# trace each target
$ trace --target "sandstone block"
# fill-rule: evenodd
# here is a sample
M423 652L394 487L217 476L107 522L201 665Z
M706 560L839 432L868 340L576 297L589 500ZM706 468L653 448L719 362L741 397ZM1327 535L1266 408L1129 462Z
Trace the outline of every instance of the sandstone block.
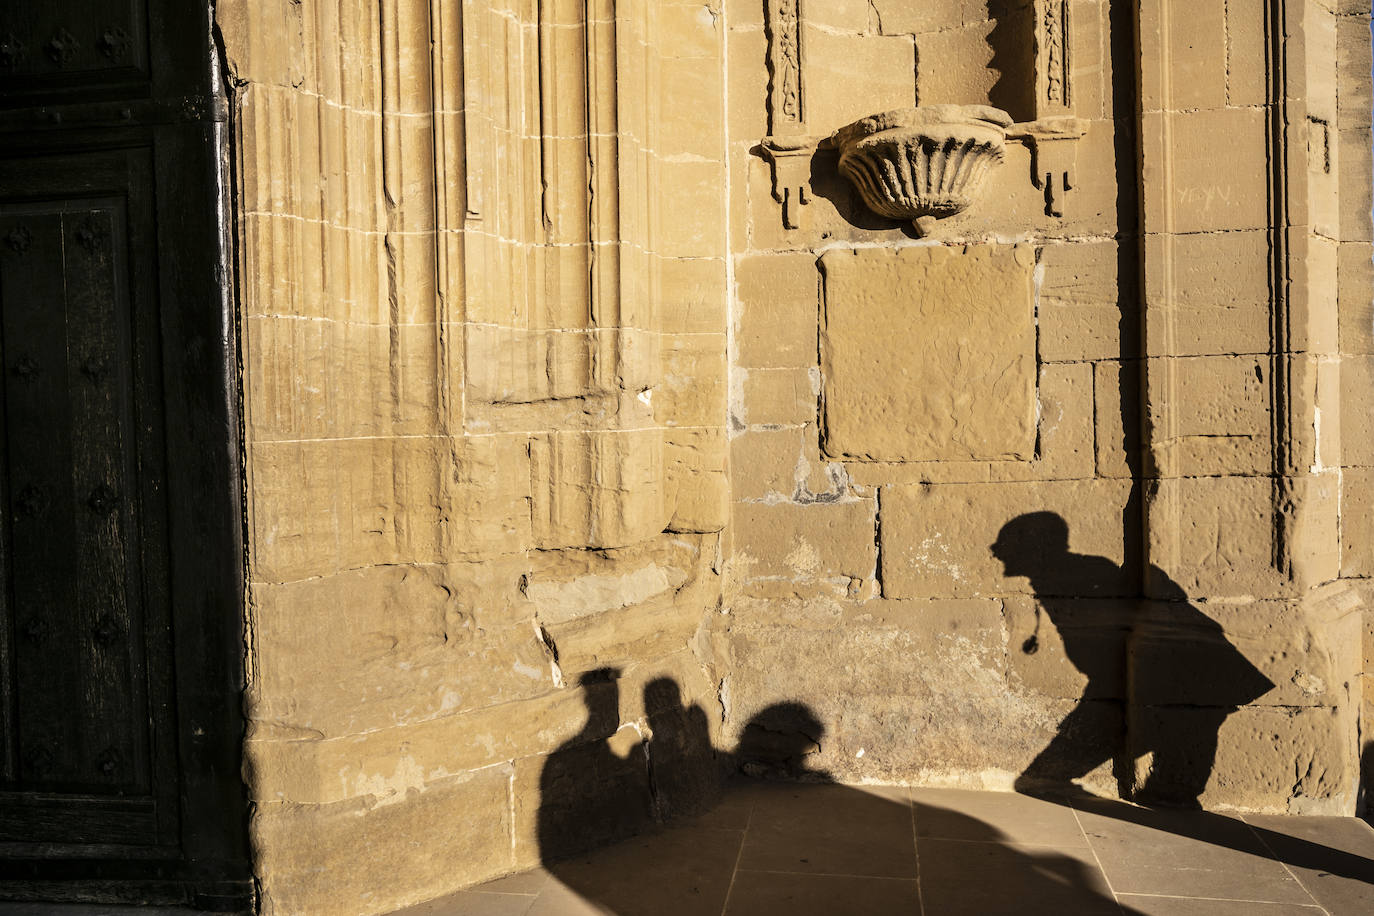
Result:
M661 344L662 364L661 381L652 394L653 413L657 422L666 427L709 427L721 424L726 411L727 389L726 339L723 333L663 335Z
M1226 4L1193 4L1185 7L1170 8L1169 23L1170 30L1167 36L1172 96L1168 106L1177 109L1220 109L1226 105L1227 71Z
M659 314L663 332L668 333L695 333L708 332L725 333L729 299L726 278L726 265L723 259L661 258L657 262L660 291Z
M435 782L390 806L370 808L363 799L326 806L261 805L254 810L253 829L257 853L256 867L262 890L262 913L269 914L316 912L382 913L443 895L489 877L513 870L508 794L510 767L498 767ZM414 855L415 848L427 848L438 835L448 837L445 856ZM298 841L304 835L312 837L308 844Z
M743 416L739 418L748 426L800 425L817 422L818 375L809 369L743 369Z
M1141 363L1134 361L1127 363L1104 361L1095 364L1094 398L1096 431L1096 474L1101 477L1122 478L1137 476L1141 467L1140 386Z
M669 529L676 532L710 532L722 530L729 522L730 482L726 475L726 439L724 429L716 428L673 430L665 433L666 489L665 498L672 511Z
M823 30L808 23L804 35L808 123L816 126L827 125L834 129L873 113L915 105L914 51L911 39L905 36L843 35ZM857 84L864 87L862 94L852 91Z
M1144 132L1143 167L1145 195L1146 232L1205 232L1227 230L1263 229L1268 223L1266 130L1264 112L1250 109L1226 109L1188 112L1146 113L1143 117ZM1163 159L1166 154L1172 161L1172 181L1164 181ZM1159 223L1165 211L1166 195L1168 212L1172 214L1172 224ZM1162 147L1167 135L1171 146L1167 151ZM1170 122L1167 132L1161 121L1167 117Z
M1374 383L1374 356L1346 356L1341 363L1342 387L1340 424L1342 447L1342 462L1348 466L1374 466L1374 416L1367 408L1367 394Z
M1372 195L1370 184L1364 178L1370 173L1374 157L1369 144L1362 140L1369 134L1365 128L1341 129L1336 140L1340 195L1339 208L1339 236L1333 236L1345 241L1369 242L1374 239L1374 231L1370 217Z
M797 428L787 428L776 430L750 430L730 440L732 494L736 500L765 500L774 502L792 499L797 494L808 469L803 449L804 430Z
M672 159L655 161L657 186L666 190L664 204L674 216L661 222L658 237L658 251L666 256L717 258L726 255L726 201L720 190L720 162Z
M1003 566L989 550L1004 524L1025 513L1044 511L1058 513L1069 526L1069 549L1072 553L1105 557L1115 568L1102 567L1103 574L1091 581L1079 580L1073 586L1061 582L1066 597L1106 597L1131 593L1131 575L1122 569L1123 512L1130 494L1129 481L1087 480L1077 481L887 486L880 493L882 595L893 598L995 597L1033 592L1026 578L1005 576Z
M931 248L835 250L825 255L825 320L822 347L827 454L862 460L1004 459L1029 457L1034 447L1034 319L1030 285L1035 258L1027 246L978 246L965 249Z
M832 30L857 33L875 30L876 24L873 20L874 14L873 5L866 0L834 0L834 2L817 5L817 9L806 11L807 21Z
M985 99L991 96L999 76L998 71L991 66L994 53L989 37L997 24L979 16L965 24L949 24L934 31L922 29L915 39L919 100L921 105L967 103L975 99ZM936 16L947 19L955 15L954 10ZM958 7L952 3L941 6ZM921 24L913 20L912 25Z
M822 595L801 597L793 596L779 598L741 595L733 596L728 605L731 633L747 628L770 629L818 628L825 630L841 624L843 609L848 603L833 595Z
M1163 360L1149 360L1148 373L1172 373L1177 394L1171 401L1153 393L1149 409L1176 438L1155 446L1157 453L1170 452L1169 465L1185 476L1258 475L1270 466L1269 361L1267 357L1234 357L1171 359L1168 366L1159 365Z
M1151 351L1179 356L1268 352L1271 332L1269 280L1270 245L1266 232L1241 232L1156 236L1146 240L1146 261L1151 280L1165 259L1170 259L1170 281L1159 275L1158 282L1146 282L1151 295L1146 302L1147 344Z
M1366 243L1341 243L1338 253L1339 346L1341 352L1347 354L1374 354L1374 247Z
M763 28L741 29L732 17L732 26L728 39L729 54L728 59L730 92L727 100L729 136L735 140L758 140L768 133L766 100L767 96L767 42Z
M1227 102L1232 107L1256 106L1266 103L1266 77L1264 69L1266 44L1264 0L1228 0L1226 7L1227 39L1227 70L1226 74Z
M590 432L554 432L533 437L530 441L533 535L536 543L542 548L626 546L665 529L671 516L664 502L663 475L663 433L658 429Z
M847 501L827 502L804 505L791 504L737 503L734 510L735 565L742 580L768 579L790 584L822 580L840 580L842 592L847 590L849 580L872 580L876 558L874 504L872 500L851 499Z
M1341 585L1339 593L1307 597L1302 600L1242 602L1143 602L1132 642L1131 700L1142 705L1235 705L1297 707L1337 706L1343 703L1347 682L1359 668L1356 647L1360 597Z
M663 157L690 157L715 162L717 170L724 151L724 68L716 42L720 39L718 30L712 25L701 29L696 45L685 49L690 56L666 58L661 64L661 105L656 125L657 135L655 150ZM703 8L698 6L695 11L685 11L683 18L696 20ZM707 15L706 19L714 24L714 18Z
M1255 477L1225 477L1221 478L1188 478L1160 480L1149 500L1148 555L1152 564L1158 567L1191 598L1257 595L1283 596L1289 590L1278 583L1274 568L1273 513L1274 485L1270 479Z
M253 534L252 575L259 581L288 581L377 563L437 560L439 515L430 496L438 478L437 453L430 440L352 439L302 442L261 442L250 446L250 515ZM494 512L481 525L501 525L503 517ZM499 493L491 497L494 506L501 502ZM405 534L398 538L398 520Z
M813 746L804 758L807 769L827 771L837 779L915 779L923 783L988 788L1008 788L1014 775L1046 742L1069 705L1006 690L1002 625L994 601L986 615L971 613L972 607L923 602L901 602L912 611L911 628L848 626L832 631L810 629L773 632L750 629L735 634L729 689L728 735L738 735L775 704L802 703L813 713L813 723L800 729ZM940 631L956 618L963 623L958 633ZM949 715L931 715L934 709L950 709Z
M1342 477L1341 516L1341 576L1346 577L1374 577L1374 470L1364 468L1344 470Z
M1171 786L1165 769L1203 768L1206 750L1215 740L1216 752L1201 800L1203 807L1225 805L1284 813L1341 814L1349 810L1354 789L1352 763L1357 757L1342 721L1346 714L1327 708L1294 709L1246 707L1221 718L1225 710L1200 708L1143 706L1130 709L1131 741L1137 757L1154 750L1153 759L1146 758L1138 771L1138 792L1158 769L1161 795L1179 787ZM1192 756L1181 760L1173 756L1161 766L1158 747L1173 747ZM1286 798L1287 809L1277 807Z
M1120 252L1116 242L1049 244L1041 250L1040 259L1043 275L1039 288L1039 347L1041 360L1049 361L1115 359L1121 357L1123 329L1128 343L1134 340L1131 315L1122 315L1118 285L1118 260Z
M873 0L870 4L882 33L888 35L911 34L944 30L961 27L970 22L984 18L987 10L969 0L950 0L940 3L911 3L906 0Z
M1122 700L1126 695L1127 641L1137 602L1129 600L1038 599L1026 596L1005 598L1008 632L1008 679L1011 686L1036 695L1063 700Z
M754 255L737 261L736 275L739 299L742 307L736 339L738 365L745 367L783 368L807 368L816 364L819 281L814 256L804 253L783 255Z
M1371 90L1371 73L1374 69L1374 59L1364 23L1357 17L1340 17L1336 22L1339 90L1338 103L1338 118L1343 128L1370 127L1371 112L1374 108L1374 94Z

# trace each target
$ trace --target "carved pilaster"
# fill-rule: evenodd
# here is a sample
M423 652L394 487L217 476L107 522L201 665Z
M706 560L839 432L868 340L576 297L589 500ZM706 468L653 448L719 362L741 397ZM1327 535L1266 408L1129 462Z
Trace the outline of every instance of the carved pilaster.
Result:
M793 229L800 227L799 207L809 201L810 156L814 145L808 133L806 121L804 70L803 0L767 0L768 65L770 76L768 99L769 133L760 145L772 168L773 197L783 207L783 220L786 228Z
M1035 186L1045 193L1046 213L1061 218L1065 212L1067 195L1075 183L1077 141L1086 131L1087 123L1073 116L1070 3L1066 0L1035 0L1034 54L1035 72L1034 121L1014 125L1007 137L1023 140L1032 150L1032 176Z
M1035 113L1036 119L1071 114L1072 101L1068 0L1036 0L1035 55L1036 81Z

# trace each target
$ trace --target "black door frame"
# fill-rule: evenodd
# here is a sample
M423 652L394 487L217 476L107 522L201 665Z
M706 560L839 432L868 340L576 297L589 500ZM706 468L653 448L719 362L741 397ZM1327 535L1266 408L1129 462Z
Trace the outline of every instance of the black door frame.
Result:
M179 774L180 843L167 852L130 855L122 849L0 846L0 899L188 904L215 911L242 911L253 906L253 886L248 837L248 798L242 778L245 570L240 371L234 276L230 132L210 4L148 0L149 73L142 89L125 79L76 87L0 80L0 170L37 157L83 152L145 149L153 161L165 419L167 519L169 529L175 740ZM45 0L9 0L40 5Z

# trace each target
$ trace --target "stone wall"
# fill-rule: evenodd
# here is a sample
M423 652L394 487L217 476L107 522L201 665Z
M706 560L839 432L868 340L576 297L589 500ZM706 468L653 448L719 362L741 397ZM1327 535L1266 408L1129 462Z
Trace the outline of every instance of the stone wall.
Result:
M1255 810L1348 813L1356 808L1361 717L1374 724L1374 635L1369 527L1374 429L1364 408L1374 370L1371 294L1369 8L1351 0L345 0L314 3L219 0L216 13L232 95L249 539L247 746L255 851L265 913L377 913L531 865L582 840L604 841L709 800L729 751L761 773L1028 790L1081 775L1092 790ZM963 213L915 222L878 215L843 172L833 132L860 118L917 105L991 105L1011 121L1001 162Z
M715 703L715 662L702 631L721 597L720 531L725 527L725 199L717 192L724 157L722 86L697 94L700 73L722 72L719 11L701 3L364 0L312 3L222 1L216 5L233 97L250 555L246 775L254 803L252 831L264 913L378 913L537 863L549 754L613 736L629 772L656 776L638 787L651 816L692 804L701 787L665 783L680 752L651 738L653 717ZM668 677L681 694L648 685ZM631 819L606 834L644 826Z
M799 87L807 135L820 138L858 118L913 104L995 105L1018 122L1072 117L1078 139L1048 141L1045 130L1013 125L1002 163L968 211L921 228L876 215L837 168L837 152L822 142L804 172L811 199L792 216L781 211L764 137L782 132L770 114L782 2L729 6L733 289L730 421L733 512L728 590L727 736L743 738L751 721L784 703L805 703L815 720L798 728L816 740L802 766L843 779L1002 788L1081 775L1096 792L1177 793L1178 747L1218 747L1201 802L1213 807L1351 813L1356 803L1361 590L1343 577L1360 576L1365 479L1356 474L1367 392L1356 358L1369 308L1368 12L1355 4L1242 2L1046 3L880 0L803 5ZM1068 549L1045 546L1066 526Z

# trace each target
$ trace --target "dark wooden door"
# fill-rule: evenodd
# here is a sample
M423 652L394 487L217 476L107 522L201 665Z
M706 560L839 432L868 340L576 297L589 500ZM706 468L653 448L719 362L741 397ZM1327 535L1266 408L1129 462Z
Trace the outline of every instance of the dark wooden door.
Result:
M208 908L242 908L251 900L245 837L246 802L238 773L242 731L240 718L241 546L232 340L221 199L224 128L207 7L174 0L5 0L0 10L0 549L0 897L198 904Z

